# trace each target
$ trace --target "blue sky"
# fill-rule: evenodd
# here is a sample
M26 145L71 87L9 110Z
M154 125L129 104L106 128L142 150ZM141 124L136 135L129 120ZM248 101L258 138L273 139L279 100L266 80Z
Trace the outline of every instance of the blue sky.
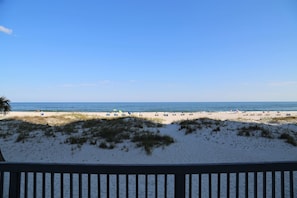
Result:
M297 2L293 0L251 0L247 1L231 0L218 1L178 0L89 0L82 1L74 0L54 0L50 1L36 0L19 1L15 0L0 0L0 93L14 102L21 101L87 101L94 102L176 101L297 101Z

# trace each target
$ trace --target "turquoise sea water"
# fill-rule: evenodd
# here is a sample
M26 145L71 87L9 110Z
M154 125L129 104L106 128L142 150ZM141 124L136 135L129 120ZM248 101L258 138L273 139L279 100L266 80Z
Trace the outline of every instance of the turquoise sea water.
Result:
M12 111L38 111L36 110L44 111L79 112L110 112L114 110L120 110L126 112L185 112L208 111L214 112L219 111L229 111L233 110L248 111L297 111L297 102L14 102L11 103Z

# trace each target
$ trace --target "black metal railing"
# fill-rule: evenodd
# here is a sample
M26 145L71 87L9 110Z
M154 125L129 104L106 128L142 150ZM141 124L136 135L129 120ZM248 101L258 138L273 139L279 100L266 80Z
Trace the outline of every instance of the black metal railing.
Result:
M3 162L0 165L0 197L9 197L13 198L24 197L90 197L157 197L175 197L179 198L188 197L283 197L297 198L297 162L246 163L228 164L197 164L175 165L127 165L67 164L13 163Z

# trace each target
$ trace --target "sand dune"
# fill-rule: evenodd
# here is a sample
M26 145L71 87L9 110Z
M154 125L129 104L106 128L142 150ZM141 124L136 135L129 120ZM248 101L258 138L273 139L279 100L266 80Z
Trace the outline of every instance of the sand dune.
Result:
M4 120L13 119L18 119L26 117L30 117L34 119L41 118L50 119L54 116L62 116L70 118L75 115L87 115L95 118L99 118L127 116L128 113L101 112L99 113L31 112L12 112L6 116L2 116L0 124L2 134L0 140L1 149L3 154L7 161L44 162L96 163L124 163L129 164L140 163L210 163L233 162L270 161L297 161L297 147L287 143L284 139L278 139L282 133L289 132L296 140L297 132L297 112L195 112L191 113L153 112L133 113L128 115L134 117L149 118L163 123L163 127L157 128L160 134L168 135L174 139L174 142L168 146L154 148L152 154L148 156L142 148L138 148L133 144L129 142L118 144L112 149L103 149L87 143L81 146L78 146L65 143L66 135L62 133L56 133L54 137L46 137L43 132L34 131L31 138L23 142L16 142L17 134L4 137L3 133L8 132ZM214 123L195 130L187 135L185 130L180 130L181 126L177 121L188 120L207 117L211 119L220 121L218 125ZM256 124L268 130L271 137L264 137L257 131L250 134L244 134L240 136L238 134L242 128L255 125ZM220 130L215 131L216 128Z

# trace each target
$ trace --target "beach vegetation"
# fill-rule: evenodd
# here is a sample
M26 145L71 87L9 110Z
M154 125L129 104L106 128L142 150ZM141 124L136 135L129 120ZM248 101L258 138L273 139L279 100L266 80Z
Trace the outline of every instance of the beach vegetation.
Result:
M184 130L185 132L185 134L190 134L197 130L198 129L202 129L201 125L196 121L198 120L184 120L180 122L179 123L180 127L179 130Z
M90 120L86 120L82 122L82 128L93 128L98 126L99 123L100 125L103 121L100 119L88 119Z
M285 132L281 134L279 138L280 139L285 139L287 143L294 145L292 146L297 146L297 142L293 136Z
M23 116L19 117L20 116L12 118L17 121L21 121L33 124L39 124L43 125L47 124L47 123L49 119L45 118L47 117L37 116Z
M113 143L108 143L104 141L105 142L101 142L99 145L99 148L106 149L114 149L115 148L115 144Z
M219 132L221 130L220 127L217 127L213 129L213 132Z
M86 142L87 142L87 138L86 137L78 136L72 136L68 137L65 141L65 143L73 144L82 145Z
M116 127L115 128L107 127L103 127L98 131L97 135L102 138L106 140L108 142L114 142L118 143L122 142L123 139L129 139L130 137L130 136L129 132L125 131L125 129L124 128L120 128Z
M24 143L26 139L28 139L30 135L29 134L28 132L22 132L20 133L19 133L17 137L16 142L20 142Z
M55 133L55 129L54 131L53 127L50 127L45 130L44 131L44 135L47 137L56 137Z
M145 151L149 156L152 152L152 150L154 147L167 146L172 143L174 142L173 138L167 135L161 135L154 133L149 132L145 132L140 134L135 135L132 139L132 142L135 142L137 147L141 147L144 148Z
M247 136L245 137L253 136L257 136L267 138L273 138L272 132L267 129L261 126L257 125L251 125L249 126L245 126L238 129L238 133L236 133L240 136Z
M198 130L200 130L204 128L213 128L213 131L220 131L220 126L224 126L223 125L222 121L209 119L210 118L198 118L200 119L185 120L181 121L178 123L180 126L179 130L184 130L185 132L185 134L190 134Z
M26 122L22 122L17 125L17 130L21 132L30 132L38 130L45 130L51 126L39 124L35 124Z
M91 145L98 146L101 148L111 149L115 148L117 144L125 142L132 142L138 145L137 147L143 147L146 153L151 153L154 146L162 145L166 145L165 141L161 138L157 138L160 136L160 131L156 129L163 126L163 125L154 120L149 120L144 118L130 117L122 117L106 119L102 119L88 116L84 117L79 114L60 114L62 115L46 116L30 116L16 117L9 119L0 120L0 138L5 138L10 135L18 134L15 141L18 142L24 142L29 139L37 136L51 138L55 137L59 134L62 134L65 138L63 142L67 144L76 145L80 147L87 142ZM141 138L147 137L147 139L140 140ZM145 133L145 136L140 135Z
M5 139L9 136L13 135L5 131L0 130L0 138Z
M0 113L4 114L5 116L9 111L10 113L11 109L10 100L3 96L1 97L0 98Z
M105 149L109 148L108 147L106 142L102 142L99 144L99 148Z
M61 128L62 132L69 135L69 134L76 133L77 132L76 128L76 124L75 123L72 123L65 125L62 127Z
M71 120L83 120L81 121L92 119L93 117L94 116L90 116L86 114L78 113L73 113L66 116L66 118L69 118Z
M270 123L280 123L284 122L293 123L297 123L297 117L295 116L289 116L285 117L274 117L270 119Z

